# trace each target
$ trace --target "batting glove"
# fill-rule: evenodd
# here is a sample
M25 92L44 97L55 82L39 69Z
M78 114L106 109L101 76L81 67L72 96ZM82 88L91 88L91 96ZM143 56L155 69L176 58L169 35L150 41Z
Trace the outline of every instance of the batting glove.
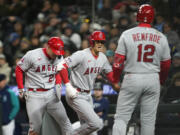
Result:
M59 100L61 100L61 93L62 85L61 84L57 84L55 85L56 95Z
M69 83L67 83L65 84L66 88L66 93L68 97L73 98L73 99L77 97L77 93L78 93L76 89Z
M24 94L25 90L23 89L19 89L19 97L22 98L24 97Z
M59 71L63 69L64 68L65 68L63 64L64 64L66 63L62 60L61 62L57 64L57 66L56 70Z

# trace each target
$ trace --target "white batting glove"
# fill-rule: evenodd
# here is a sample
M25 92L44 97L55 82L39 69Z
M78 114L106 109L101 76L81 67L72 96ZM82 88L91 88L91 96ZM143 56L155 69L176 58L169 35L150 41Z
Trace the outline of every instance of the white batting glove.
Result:
M77 97L77 93L78 93L76 89L69 83L67 83L65 84L66 88L66 93L68 97L73 98L73 99Z
M24 94L25 90L23 89L19 89L19 97L22 98L24 97Z
M57 66L56 70L59 71L63 69L64 68L65 68L63 64L65 64L65 61L63 59L61 62L57 64Z
M61 100L61 95L62 85L60 84L56 84L55 87L56 95L59 100Z

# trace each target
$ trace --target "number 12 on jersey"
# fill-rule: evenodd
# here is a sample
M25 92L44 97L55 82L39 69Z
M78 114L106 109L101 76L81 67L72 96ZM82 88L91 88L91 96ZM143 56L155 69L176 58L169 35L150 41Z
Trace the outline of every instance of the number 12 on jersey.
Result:
M143 61L144 62L153 62L153 58L148 57L150 56L153 56L155 51L155 46L154 45L150 45L150 44L144 46L141 44L140 44L136 47L138 47L138 56L137 61L139 62Z

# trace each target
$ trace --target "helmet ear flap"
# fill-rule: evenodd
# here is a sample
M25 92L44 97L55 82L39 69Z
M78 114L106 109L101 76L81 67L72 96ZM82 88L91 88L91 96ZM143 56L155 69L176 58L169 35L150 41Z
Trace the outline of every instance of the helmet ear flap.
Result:
M93 46L94 44L92 35L90 35L89 40L90 45Z

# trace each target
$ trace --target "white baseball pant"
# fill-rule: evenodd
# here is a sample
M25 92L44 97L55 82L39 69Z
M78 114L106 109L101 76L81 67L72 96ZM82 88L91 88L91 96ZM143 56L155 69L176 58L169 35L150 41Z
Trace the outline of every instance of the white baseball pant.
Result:
M127 125L136 106L139 101L140 105L140 111L141 131L141 135L154 135L155 125L156 116L160 93L160 87L159 74L157 73L150 73L146 74L126 74L123 80L122 87L121 87L117 103L114 125L113 126L113 131L112 135L126 135L126 129Z

